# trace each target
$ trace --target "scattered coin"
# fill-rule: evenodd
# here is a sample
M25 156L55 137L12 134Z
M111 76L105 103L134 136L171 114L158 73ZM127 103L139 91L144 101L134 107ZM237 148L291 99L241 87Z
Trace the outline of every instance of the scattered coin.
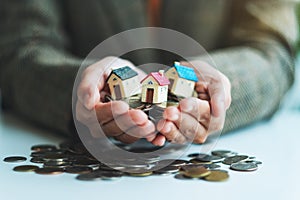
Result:
M14 171L21 172L32 172L40 168L38 166L30 165L23 165L21 166L17 166L13 168Z
M222 163L228 165L232 165L230 164L236 163L247 160L249 157L245 155L235 155L237 156L233 156L225 158Z
M238 171L253 171L257 170L258 166L254 163L240 162L239 163L235 163L230 166L230 170L231 169Z
M180 180L191 180L194 178L184 176L183 174L177 174L173 177Z
M49 151L57 149L58 148L54 145L35 145L31 147L31 150L36 152L45 151Z
M212 172L207 176L203 178L207 181L211 181L218 182L227 180L229 177L228 173L224 172L225 171L215 170L211 170L213 171L209 171Z
M154 171L153 173L155 174L164 175L176 173L179 171L179 167L175 166L168 166L164 167Z
M212 171L207 170L205 167L201 166L197 167L191 167L185 170L179 172L181 173L185 176L187 177L194 178L200 178L208 176L211 172Z
M41 157L34 157L32 158L31 158L30 162L34 163L38 163L39 164L44 163L44 159Z
M167 159L161 160L160 156L152 153L161 148L155 147L137 147L125 146L123 143L118 145L123 149L136 154L141 153L150 153L145 156L134 156L123 158L113 159L110 157L110 163L102 163L93 157L85 148L81 143L75 142L63 142L59 146L51 145L36 145L32 146L31 158L30 162L34 163L43 164L43 168L33 165L24 165L13 168L14 171L25 172L33 172L44 175L51 175L60 174L65 172L71 174L78 174L77 180L91 181L98 180L118 180L124 175L136 177L146 177L154 174L160 176L174 174L176 179L183 180L196 180L203 179L209 181L223 181L229 178L229 173L222 169L222 164L230 165L230 169L244 172L257 170L259 164L263 162L255 160L255 156L240 155L229 150L215 150L208 154L198 152L189 154L190 160L180 159ZM161 115L164 109L160 107L146 104L139 105L144 112L150 113L154 121L156 117ZM6 162L19 162L26 161L26 157L20 156L11 156L3 159ZM164 151L165 154L173 152L174 148ZM106 155L113 155L110 149Z
M238 153L233 152L229 150L215 150L211 152L212 154L213 155L223 157L223 158L233 156L237 154Z
M53 168L40 168L36 170L35 169L35 173L42 175L55 175L60 174L64 172L63 169Z
M204 155L206 156L201 155L193 159L195 160L199 160L201 162L213 162L213 163L222 161L223 159L223 158L219 156L209 155Z
M135 173L129 173L130 176L137 177L144 177L152 175L152 173L150 170L149 172Z
M76 174L84 174L92 172L92 168L88 167L66 167L64 171L67 173Z
M202 161L196 158L194 158L188 161L191 163L196 164L212 164L212 162L208 161Z
M4 158L4 160L3 161L12 163L23 162L27 160L27 158L22 156L12 156Z

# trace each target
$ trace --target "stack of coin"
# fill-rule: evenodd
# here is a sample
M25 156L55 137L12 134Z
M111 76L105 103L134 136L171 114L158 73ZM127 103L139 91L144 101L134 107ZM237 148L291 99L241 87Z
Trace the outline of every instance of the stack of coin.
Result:
M262 163L254 158L246 155L240 155L235 152L227 150L216 150L211 152L211 154L197 153L192 153L186 156L190 159L179 159L175 160L169 159L161 159L159 155L146 154L148 156L130 157L122 159L111 160L111 163L102 163L91 156L81 143L75 143L63 142L58 147L55 145L35 145L31 147L31 157L30 162L36 165L25 165L15 166L12 170L19 172L34 172L41 175L55 175L64 173L77 174L76 179L85 181L104 180L119 180L122 176L139 177L157 176L168 175L174 175L175 178L181 180L195 180L218 181L226 181L229 177L229 173L221 167L230 166L229 169L239 171L254 171L258 169L258 165ZM4 158L4 161L12 163L19 162L23 162L28 159L23 156L11 156ZM130 145L121 147L136 153L143 152L143 153L151 151L149 148L130 148Z

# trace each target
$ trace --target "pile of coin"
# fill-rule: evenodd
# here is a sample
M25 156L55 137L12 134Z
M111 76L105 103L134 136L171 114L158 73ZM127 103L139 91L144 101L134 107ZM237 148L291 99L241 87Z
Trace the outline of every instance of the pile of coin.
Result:
M174 160L166 159L161 159L159 155L144 156L139 159L135 158L128 159L124 162L117 161L108 165L102 163L90 155L86 149L79 143L74 144L65 142L58 146L52 145L36 145L31 147L31 152L30 159L31 165L22 165L14 167L13 170L19 172L34 172L43 175L53 175L65 173L76 174L76 179L85 181L100 180L117 180L124 176L139 177L170 175L174 175L175 179L186 180L192 180L221 181L226 181L229 177L229 172L221 168L227 165L227 169L239 171L253 171L257 170L258 166L261 162L252 157L245 155L240 155L235 152L227 150L215 150L210 153L212 154L194 153L187 155L186 159L178 159ZM12 156L4 158L4 162L16 163L27 161L27 158L23 156ZM149 149L139 149L140 153Z

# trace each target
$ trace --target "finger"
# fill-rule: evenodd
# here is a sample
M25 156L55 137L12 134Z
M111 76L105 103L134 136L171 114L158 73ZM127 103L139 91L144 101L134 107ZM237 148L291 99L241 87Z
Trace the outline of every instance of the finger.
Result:
M86 69L83 74L82 79L78 87L77 92L78 99L88 110L93 109L94 105L98 102L100 101L100 97L99 90L104 87L105 81L102 74L103 74L103 70L97 69L99 70L95 71L93 67Z
M81 123L86 124L89 122L94 122L96 117L95 111L94 113L93 110L88 110L78 101L77 100L76 107L76 119L81 122Z
M163 146L164 145L166 141L166 137L161 134L157 134L155 138L151 143L156 146Z
M143 112L139 110L131 110L126 113L122 115L121 115L107 123L102 125L103 129L108 136L117 136L123 133L125 133L131 135L135 137L144 137L148 135L153 132L154 132L155 128L153 124L149 121L148 120L147 115Z
M125 133L122 134L118 136L114 137L115 139L127 144L130 144L135 142L139 140L139 138L134 137Z
M125 131L126 134L139 138L146 138L148 136L153 135L151 134L155 131L155 127L154 124L150 121L149 120L146 124L138 126L131 127L129 130Z
M209 83L208 82L198 81L195 86L195 90L199 93L207 93L208 92L207 88L208 90L208 85Z
M210 118L210 107L208 102L203 100L197 99L199 98L195 98L191 97L193 98L187 98L180 101L179 108L181 112L187 113L193 117L196 121L201 123L204 127L208 127ZM177 124L179 123L175 121Z
M164 120L160 120L157 126L160 131L161 134L165 136L167 140L173 143L183 144L187 141L186 140L185 136L183 136L173 122Z
M167 107L164 112L163 114L163 118L168 120L171 121L175 121L179 120L180 114L180 112L178 108L173 106L169 106L171 107Z
M205 140L208 134L207 128L205 127L201 124L192 116L191 115L186 113L182 113L180 122L176 125L181 133L186 137L189 142L193 141L197 143L203 143Z
M208 87L208 89L210 97L211 100L210 100L212 111L213 116L218 117L225 114L225 90L223 84L220 83L222 82L218 82L214 84L210 84Z
M95 107L96 112L98 121L102 125L112 120L120 115L124 115L124 114L128 113L129 109L129 105L126 103L122 101L110 101L112 102L104 103L98 103Z

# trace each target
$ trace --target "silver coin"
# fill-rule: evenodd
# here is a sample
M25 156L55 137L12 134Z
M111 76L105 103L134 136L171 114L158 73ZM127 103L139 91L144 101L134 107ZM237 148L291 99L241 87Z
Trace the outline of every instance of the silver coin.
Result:
M193 178L185 176L182 174L177 174L173 177L176 179L183 180L192 180Z
M253 163L257 165L259 165L263 163L261 161L253 160L247 160L243 162L249 163Z
M229 150L215 150L211 152L212 154L213 155L223 157L228 157L236 155L238 153L233 152Z
M154 172L152 173L162 175L176 173L179 171L179 167L173 166L167 166L160 169L152 171Z
M253 171L257 170L258 166L254 163L238 162L240 163L235 163L230 166L230 169L238 171Z
M209 155L204 156L196 157L195 160L198 160L204 162L219 162L223 160L223 158L219 156Z
M236 163L247 160L248 158L248 156L244 155L235 155L237 156L233 156L225 158L222 163L228 165L232 165L230 164Z

